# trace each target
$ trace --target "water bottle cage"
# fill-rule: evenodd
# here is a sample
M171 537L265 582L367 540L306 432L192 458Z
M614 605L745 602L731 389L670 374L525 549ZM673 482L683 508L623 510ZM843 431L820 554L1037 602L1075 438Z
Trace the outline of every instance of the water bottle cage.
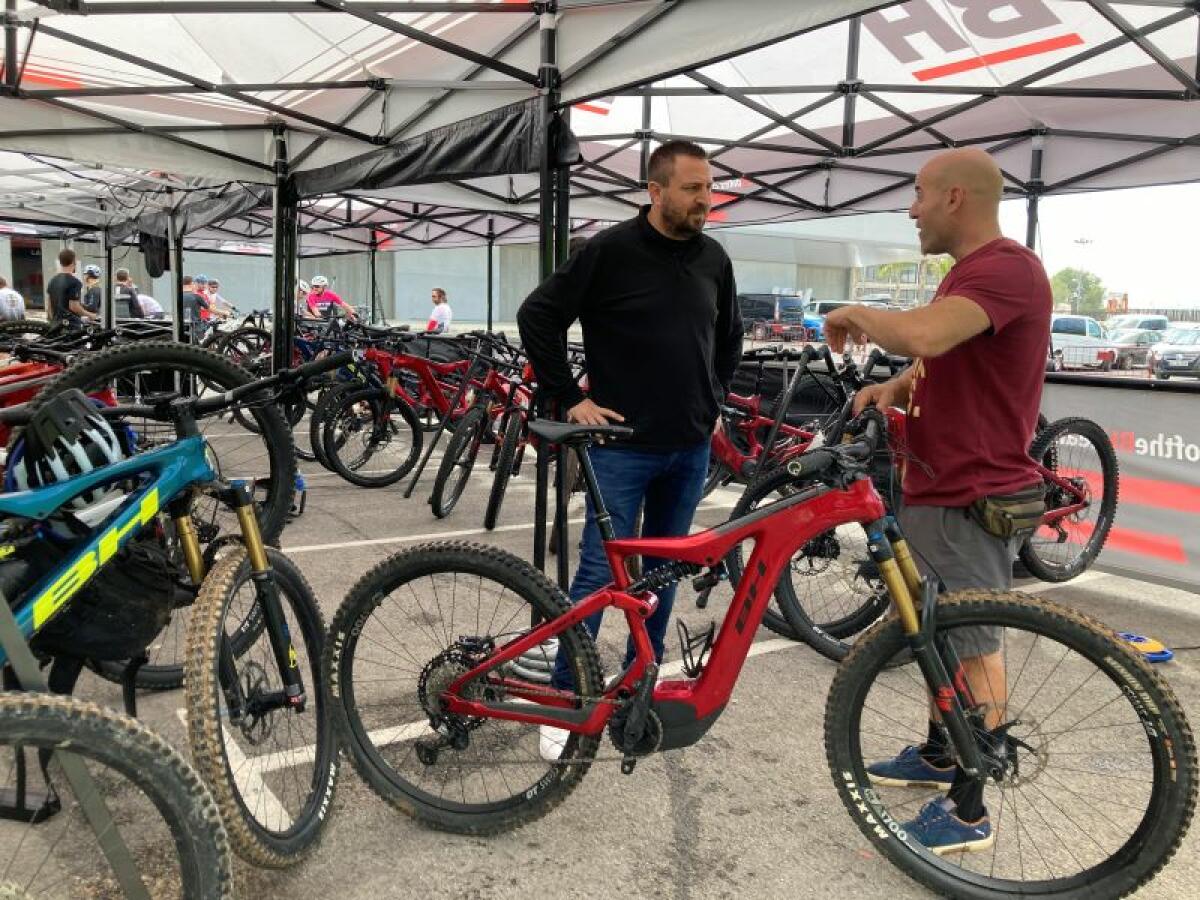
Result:
M681 662L684 673L690 679L695 679L699 677L703 670L714 642L715 634L715 622L710 621L706 629L694 636L684 621L679 619L677 625L681 646Z

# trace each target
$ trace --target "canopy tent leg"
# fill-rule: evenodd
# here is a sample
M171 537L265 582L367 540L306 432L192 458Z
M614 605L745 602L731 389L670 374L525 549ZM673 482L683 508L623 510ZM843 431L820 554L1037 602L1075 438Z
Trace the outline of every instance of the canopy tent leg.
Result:
M495 235L494 218L489 216L488 221L486 262L487 266L486 289L486 326L489 333L493 331L494 295L494 280L493 275Z
M183 302L183 236L179 234L175 215L173 210L167 216L168 228L168 240L170 247L170 269L173 283L172 300L172 337L174 341L180 342L184 341Z
M1044 136L1040 133L1035 133L1032 139L1032 154L1029 185L1029 192L1027 196L1027 223L1025 244L1031 250L1035 249L1037 240L1039 205L1040 194L1044 186L1042 178L1042 167L1044 147Z
M102 326L106 329L112 329L115 324L116 313L114 291L113 264L113 250L109 234L106 229L102 234L105 261L104 266L103 281L104 287L102 303Z
M373 235L368 256L369 261L368 280L370 298L369 303L369 320L371 324L376 324L378 315L377 310L377 245Z
M277 371L290 365L294 338L295 284L297 261L297 236L298 202L290 183L287 147L284 127L278 125L275 130L275 185L273 193L273 223L274 305L272 325L273 370Z

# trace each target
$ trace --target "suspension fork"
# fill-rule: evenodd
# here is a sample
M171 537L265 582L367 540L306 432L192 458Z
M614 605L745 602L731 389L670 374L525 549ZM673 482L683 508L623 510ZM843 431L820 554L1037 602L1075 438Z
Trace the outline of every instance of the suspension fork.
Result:
M237 516L250 563L258 607L261 612L283 685L286 705L303 712L306 702L306 695L298 659L282 609L276 578L269 561L256 517L250 482L236 481L222 492L222 499L233 508ZM239 691L231 641L227 638L222 641L220 664L222 681ZM232 681L225 680L231 674Z
M975 738L967 711L974 706L960 660L947 639L937 633L935 628L936 582L920 576L906 541L895 520L889 517L869 524L866 528L870 553L879 570L898 615L903 632L953 744L960 767L971 777L981 777L985 774L984 761ZM921 600L920 614L917 605L918 596Z

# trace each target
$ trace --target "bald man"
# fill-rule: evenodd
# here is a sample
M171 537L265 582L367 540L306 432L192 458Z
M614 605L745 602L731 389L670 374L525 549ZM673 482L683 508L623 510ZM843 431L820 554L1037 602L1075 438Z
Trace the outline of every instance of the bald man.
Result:
M900 523L924 573L938 578L946 590L1012 588L1012 564L1020 538L985 529L984 503L1033 494L1035 505L1042 480L1028 452L1038 417L1052 307L1051 287L1039 258L1025 246L1003 237L997 220L1004 179L995 162L981 149L959 149L935 155L918 173L910 216L916 222L923 254L948 254L956 260L928 307L896 312L854 305L836 310L825 319L824 330L832 349L840 352L848 341L872 341L891 352L913 357L913 364L893 380L861 390L854 400L856 413L869 405L907 407L907 449L916 462L905 467ZM986 850L995 839L984 801L984 782L971 779L954 765L947 735L932 706L927 740L867 769L873 781L885 785L946 787L947 797L930 802L903 828L936 853ZM979 626L952 631L950 640L962 661L974 701L984 707L986 728L995 729L1008 721L1006 670L999 626Z

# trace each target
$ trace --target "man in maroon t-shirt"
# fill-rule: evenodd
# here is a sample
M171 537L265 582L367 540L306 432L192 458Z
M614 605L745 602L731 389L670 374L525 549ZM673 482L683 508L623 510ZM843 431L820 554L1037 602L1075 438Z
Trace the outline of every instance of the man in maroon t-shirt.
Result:
M840 351L847 340L872 341L888 351L912 357L915 363L895 379L859 391L854 408L907 406L907 442L911 457L904 474L901 524L923 570L939 578L946 590L1011 588L1015 543L992 535L966 513L976 499L1013 494L1042 481L1027 451L1038 417L1052 307L1051 288L1039 258L1023 246L1002 236L997 218L1004 176L982 149L960 149L936 155L918 174L910 217L916 220L922 253L949 253L956 261L929 306L901 313L851 305L828 314L823 327L831 348ZM931 719L926 742L867 769L877 784L946 786L948 797L928 803L905 829L936 853L988 849L995 839L983 800L983 786L955 768L944 727ZM1008 693L999 627L983 626L957 630L952 641L960 657L975 700L986 707L986 726L992 730L1002 723Z

